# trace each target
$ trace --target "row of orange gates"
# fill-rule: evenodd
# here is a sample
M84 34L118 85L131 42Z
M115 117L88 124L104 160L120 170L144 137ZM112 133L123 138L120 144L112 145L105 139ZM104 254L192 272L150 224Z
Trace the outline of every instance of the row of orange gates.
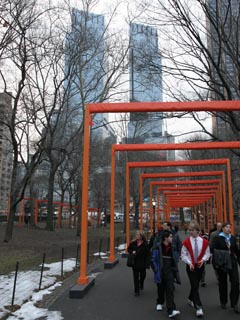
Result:
M62 225L62 220L65 220L65 226L70 226L76 227L77 221L77 212L78 206L72 207L73 212L70 211L71 205L67 203L63 203L54 201L53 204L57 209L57 215L53 214L56 219L56 227L61 229ZM18 222L19 226L23 226L25 224L29 222L28 219L30 217L30 213L25 212L25 203L31 200L29 197L24 197L20 202L19 209ZM40 213L41 207L38 206L42 203L47 203L49 200L41 199L33 199L34 208L33 213L34 224L37 225L41 221L42 217L42 213ZM89 218L89 224L92 225L94 220L101 226L102 220L102 216L100 210L96 208L88 208ZM8 220L8 211L6 215ZM63 208L65 213L63 216Z

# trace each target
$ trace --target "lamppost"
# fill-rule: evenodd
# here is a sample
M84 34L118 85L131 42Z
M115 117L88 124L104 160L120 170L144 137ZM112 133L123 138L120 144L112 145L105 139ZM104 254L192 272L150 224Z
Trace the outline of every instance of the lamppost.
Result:
M155 213L156 209L155 211L156 207L156 203L155 199L152 199L152 203L153 213L153 234L155 234L155 226L156 220Z

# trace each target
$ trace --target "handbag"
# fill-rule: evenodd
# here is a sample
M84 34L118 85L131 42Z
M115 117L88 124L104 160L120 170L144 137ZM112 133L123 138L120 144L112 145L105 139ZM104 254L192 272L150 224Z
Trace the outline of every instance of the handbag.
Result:
M129 253L127 259L127 266L129 267L133 267L135 262L135 255L133 253Z
M213 258L212 263L215 269L219 269L225 272L232 270L232 263L230 254L229 250L226 250L214 249L213 254Z

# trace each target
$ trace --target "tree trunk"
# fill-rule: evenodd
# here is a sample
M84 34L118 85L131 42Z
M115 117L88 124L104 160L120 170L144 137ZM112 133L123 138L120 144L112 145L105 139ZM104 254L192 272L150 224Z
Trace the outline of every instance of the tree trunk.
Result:
M48 182L48 199L47 210L47 214L46 229L49 231L54 231L53 218L53 201L54 183L55 171L52 167L51 169Z
M34 199L36 196L36 195L32 181L30 181L30 221L28 223L32 228L36 227L35 223L34 214Z
M62 220L63 206L61 206L60 211L60 226L58 227L62 228ZM62 191L60 201L62 205L64 203L64 199L65 193L62 189ZM57 218L58 220L58 217Z
M6 229L5 231L4 242L10 242L8 241L12 240L13 233L14 221L16 209L17 208L16 197L14 196L12 197L11 195L11 199L10 201L14 204L10 206L10 212L8 218Z
M10 196L10 206L7 223L6 229L5 231L4 242L8 242L13 239L12 238L13 233L14 221L16 210L18 202L17 198L18 194L18 189L16 188L17 184L16 182L17 172L17 160L16 162L14 161L12 173L11 185Z

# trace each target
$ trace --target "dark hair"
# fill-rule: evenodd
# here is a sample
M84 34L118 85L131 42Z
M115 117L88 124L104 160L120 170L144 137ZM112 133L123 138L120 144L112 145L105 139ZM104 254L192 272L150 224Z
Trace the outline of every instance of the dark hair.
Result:
M168 238L172 233L172 232L168 230L164 230L162 234L162 242L164 242L166 238Z
M171 222L167 221L164 221L164 223L166 223L168 227L172 228L172 226Z
M230 225L231 227L231 223L230 222L226 222L222 224L222 230L225 226Z

